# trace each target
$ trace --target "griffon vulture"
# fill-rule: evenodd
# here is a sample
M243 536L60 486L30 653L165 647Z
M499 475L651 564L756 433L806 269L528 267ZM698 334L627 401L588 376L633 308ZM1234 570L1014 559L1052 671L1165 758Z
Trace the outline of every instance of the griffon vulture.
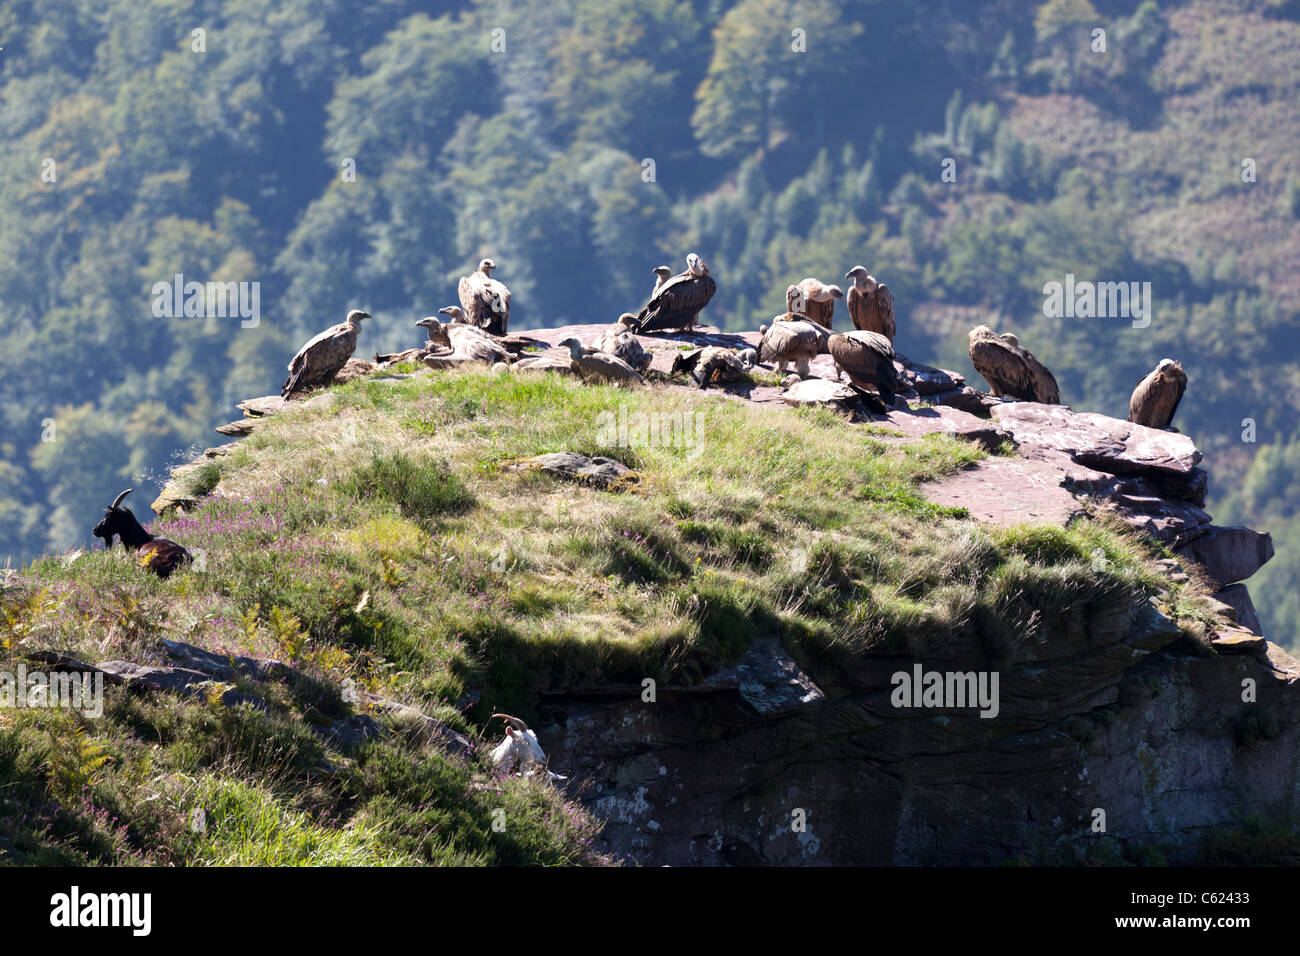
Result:
M1000 337L987 326L981 325L971 330L968 337L968 352L974 367L988 382L994 396L1051 404L1060 404L1059 387L1051 372L1030 353L1019 346L1017 337L1009 334Z
M769 325L760 326L761 337L758 353L760 361L776 363L777 374L784 374L787 363L794 362L800 378L809 376L811 359L824 350L823 337L815 323L802 320L790 321L780 317Z
M453 321L444 323L431 315L418 321L415 326L426 329L428 336L427 351L421 360L432 367L442 367L449 363L466 362L470 361L491 364L511 361L511 355L496 339L478 327ZM453 306L440 310L440 314L451 314L449 310L460 311Z
M691 328L700 312L708 303L716 292L716 284L707 267L696 253L687 255L687 270L662 283L635 317L633 328L638 333Z
M569 348L572 370L586 381L596 380L618 384L629 384L646 385L645 379L626 362L616 356L583 347L578 339L570 337L558 343L559 347Z
M285 398L312 388L328 385L347 362L355 350L361 321L371 317L368 313L358 310L351 310L347 315L345 322L321 332L306 343L287 366L289 375L282 387L281 396Z
M598 346L599 351L616 356L641 373L645 373L652 361L652 357L637 340L631 329L631 324L636 318L629 313L624 313L616 323L608 328Z
M656 267L652 270L657 278L652 293L652 297L657 294L663 285L672 275L670 267L666 265L661 265Z
M798 312L808 319L819 324L828 329L832 329L835 299L844 299L844 292L837 286L824 284L815 278L809 276L795 286L798 296L795 307L790 310ZM789 290L787 296L789 302Z
M732 382L745 378L751 366L746 366L740 356L731 349L721 347L709 346L687 353L683 353L674 359L672 370L673 374L682 373L689 375L702 390L710 384Z
M1187 378L1181 364L1170 359L1162 359L1154 370L1144 377L1132 392L1128 421L1154 428L1168 429L1171 425L1174 415L1186 389Z
M899 387L893 347L888 338L882 334L869 331L858 330L849 333L832 335L829 340L828 349L834 361L837 371L847 374L851 384L860 389L874 388L887 407L892 406Z
M486 258L480 261L477 271L461 278L458 287L458 296L467 322L493 334L503 335L508 331L510 298L510 292L504 284L491 277L491 271L497 267L492 259Z
M870 331L885 335L892 343L896 334L893 294L886 285L877 281L874 276L869 275L863 266L855 266L844 277L853 279L854 284L849 290L846 303L852 323L857 330Z

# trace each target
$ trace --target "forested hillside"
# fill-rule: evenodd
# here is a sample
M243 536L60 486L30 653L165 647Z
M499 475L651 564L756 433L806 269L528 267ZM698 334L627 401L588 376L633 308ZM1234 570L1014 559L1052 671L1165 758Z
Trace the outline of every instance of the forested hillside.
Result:
M979 321L1013 332L1058 374L1065 403L1123 417L1133 385L1164 356L1180 359L1191 382L1176 423L1208 453L1213 514L1273 532L1279 556L1250 583L1270 638L1294 645L1300 609L1300 517L1295 513L1300 379L1300 6L1293 2L872 2L868 0L531 0L423 4L394 0L6 0L0 3L0 553L15 561L85 542L96 515L122 487L152 485L187 447L210 444L237 400L276 389L298 344L354 307L371 311L358 354L416 344L415 320L455 301L455 280L488 254L513 292L512 328L612 319L645 300L660 262L679 270L688 251L700 252L720 286L704 318L729 329L753 328L783 308L785 286L810 274L832 283L860 262L895 291L901 353L968 372L966 331ZM1152 322L1142 328L1126 318L1046 318L1043 285L1074 279L1152 284ZM259 282L260 319L156 317L152 288L180 274L189 282Z

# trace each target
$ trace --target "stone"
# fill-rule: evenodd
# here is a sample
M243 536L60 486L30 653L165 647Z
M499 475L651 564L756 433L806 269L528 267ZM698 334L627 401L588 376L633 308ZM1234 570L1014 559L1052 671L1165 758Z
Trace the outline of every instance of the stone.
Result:
M990 456L961 471L940 480L923 484L920 489L928 501L943 506L965 508L975 520L1007 527L1027 522L1050 524L1063 527L1084 511L1083 503L1063 486L1060 472L1046 463L1012 457Z
M340 385L364 376L377 369L376 363L355 358L349 358L343 367L335 375L331 383L333 385Z
M213 690L220 689L220 684L214 681L211 675L187 668L145 665L131 662L114 660L102 662L96 669L104 673L106 683L124 685L132 689L147 689L203 697ZM265 712L269 706L260 698L227 688L221 690L218 700L226 707L234 707L247 704Z
M887 413L887 421L880 423L896 429L907 437L915 438L930 434L943 434L971 441L991 451L997 449L1005 442L1013 442L1011 433L990 421L949 406L937 405L918 408L894 408Z
M990 418L990 408L1000 401L968 386L925 394L925 404L950 406L981 418Z
M185 666L223 680L233 680L240 676L260 680L289 678L293 670L279 660L241 656L222 656L184 642L161 639L164 649L168 656L180 662Z
M821 702L825 696L819 687L804 673L787 653L776 638L760 638L755 640L736 667L740 696L761 715L770 716L782 714Z
M598 456L594 458L570 452L557 452L517 460L508 464L509 470L537 470L559 477L575 480L601 488L609 488L626 481L634 480L634 472L627 466L613 459Z
M1198 466L1202 456L1189 437L1180 434L1151 428L1093 413L1076 413L1064 407L1030 402L1005 402L990 408L991 417L1009 431L1021 447L1021 455L1049 460L1062 456L1091 469L1117 476L1138 475L1158 484L1160 491L1202 505L1205 493L1205 473Z
M328 743L345 748L354 748L382 738L388 735L387 727L368 714L356 714L336 721L327 728L311 728Z
M927 396L952 392L962 389L965 383L964 376L956 372L932 367L911 361L904 356L895 353L895 365L899 375L900 392L911 389L921 396Z
M521 358L517 361L513 367L515 371L524 371L555 372L571 375L575 374L571 366L571 358L567 350L552 349L542 353Z
M247 419L239 420L214 428L215 432L225 435L235 437L242 437L250 433L253 429L255 425L255 420L246 418Z
M1271 535L1243 527L1214 527L1175 552L1180 556L1196 562L1204 568L1207 574L1220 588L1247 579L1275 555Z
M279 413L291 407L293 403L278 395L269 395L239 402L236 407L245 412L247 417L262 417Z
M849 386L821 378L809 378L797 382L787 388L782 397L784 402L793 406L825 406L848 410L857 405L859 401L859 393Z
M1263 634L1260 620L1246 585L1242 583L1235 583L1216 593L1214 597L1223 603L1232 607L1235 612L1235 621L1238 625L1255 634L1259 635Z
M1252 654L1261 652L1265 650L1267 642L1263 637L1243 628L1222 628L1211 633L1210 644L1218 654Z

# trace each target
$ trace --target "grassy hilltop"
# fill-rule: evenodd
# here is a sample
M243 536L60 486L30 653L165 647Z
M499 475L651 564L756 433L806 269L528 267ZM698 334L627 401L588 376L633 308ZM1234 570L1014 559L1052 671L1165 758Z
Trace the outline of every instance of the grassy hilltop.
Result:
M558 789L494 775L480 755L500 738L499 722L485 733L486 717L499 709L533 719L540 692L649 677L689 684L737 657L755 636L774 635L829 693L840 665L858 656L903 648L918 656L973 627L993 658L1036 628L1050 629L1082 608L1102 610L1152 595L1194 640L1202 628L1197 584L1172 585L1149 565L1154 554L1130 535L1091 518L1068 527L991 528L924 500L917 483L955 472L985 454L972 444L938 436L910 441L880 426L856 425L829 411L776 410L683 389L621 390L552 375L453 371L353 382L259 424L252 436L188 474L201 506L153 528L202 555L202 565L162 581L143 571L120 550L38 559L3 592L2 653L8 667L42 649L87 661L165 662L160 640L180 640L226 656L276 657L293 668L293 680L235 679L190 697L110 688L102 721L41 710L0 710L0 861L12 863L589 863L613 863L591 849L598 824ZM374 709L343 699L345 686L403 702L467 735L474 747L460 754L432 742L415 721L373 712L388 735L359 749L328 741L318 732L342 716ZM636 469L615 490L599 490L509 466L520 457L561 450L613 456ZM622 407L626 415L696 416L694 443L602 448L599 422ZM264 700L265 710L220 700L231 687Z

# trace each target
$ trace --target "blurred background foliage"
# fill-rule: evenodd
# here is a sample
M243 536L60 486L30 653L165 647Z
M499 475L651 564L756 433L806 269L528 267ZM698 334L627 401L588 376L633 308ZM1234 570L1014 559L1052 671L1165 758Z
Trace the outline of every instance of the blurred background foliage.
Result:
M1177 423L1206 451L1215 517L1272 531L1279 555L1251 584L1271 637L1294 646L1300 615L1300 432L1294 412L1300 383L1300 5L1290 0L1193 0L1164 4L1092 0L475 0L437 4L382 0L2 0L0 17L0 553L17 561L86 542L96 513L124 486L155 486L171 462L208 443L239 399L275 390L297 345L356 306L373 312L359 354L414 345L413 321L455 301L455 279L488 254L513 292L514 327L609 321L641 304L652 286L651 268L698 250L720 282L706 318L728 329L752 328L782 310L785 285L811 274L836 283L856 263L888 282L897 297L900 352L969 373L964 335L976 321L1011 330L1058 374L1067 404L1123 417L1133 384L1163 356L1180 358L1192 382ZM1041 286L1070 272L1078 279L1152 282L1155 320L1145 330L1116 319L1046 319ZM150 287L178 272L195 281L259 281L262 321L253 329L232 318L154 318ZM1256 182L1242 182L1243 159L1256 160ZM56 183L41 180L44 159L55 160ZM955 160L956 182L940 180L946 159ZM1106 52L1093 51L1095 28L1106 30ZM1254 420L1257 442L1243 441L1244 419Z

